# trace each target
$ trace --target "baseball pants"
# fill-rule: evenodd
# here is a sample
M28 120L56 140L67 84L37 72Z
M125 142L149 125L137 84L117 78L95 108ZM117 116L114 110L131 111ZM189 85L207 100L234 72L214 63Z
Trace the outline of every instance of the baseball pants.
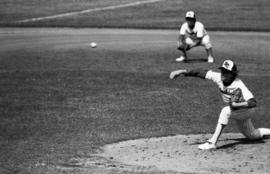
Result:
M258 139L262 138L262 135L261 135L259 130L254 128L254 126L251 120L251 119L255 114L255 109L243 109L235 111L230 108L229 106L225 106L221 111L218 122L221 124L227 125L229 121L230 117L232 117L232 119L236 120L237 125L240 132L249 139Z
M208 49L212 48L212 46L209 35L205 35L202 39L201 43L197 46L202 46L206 48L204 49ZM188 37L188 35L185 39L186 44L190 46L191 47L193 47L195 44L196 38Z

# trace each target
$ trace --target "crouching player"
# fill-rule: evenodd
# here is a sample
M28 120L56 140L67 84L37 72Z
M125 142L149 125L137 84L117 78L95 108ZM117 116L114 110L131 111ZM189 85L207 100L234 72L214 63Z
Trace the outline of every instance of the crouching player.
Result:
M196 20L195 13L192 11L188 11L186 14L185 18L186 22L182 24L180 30L178 38L178 48L182 53L182 54L179 58L175 58L177 62L182 62L187 60L187 54L186 52L192 48L199 46L204 46L207 53L209 63L213 63L214 59L212 51L212 46L209 35L208 34L203 24L200 22Z
M182 69L174 71L170 73L170 79L174 79L180 75L198 77L211 80L217 84L221 93L225 106L221 111L219 117L217 125L214 133L210 139L205 143L198 146L199 149L204 150L217 148L216 147L217 142L223 130L229 122L230 117L235 119L240 132L249 139L253 140L260 139L267 135L270 135L270 129L266 128L261 128L255 129L251 120L252 116L254 116L254 109L256 106L256 101L253 95L243 82L237 77L238 74L237 67L233 61L229 60L225 60L220 68L219 68L221 72L214 72L211 70L189 70Z

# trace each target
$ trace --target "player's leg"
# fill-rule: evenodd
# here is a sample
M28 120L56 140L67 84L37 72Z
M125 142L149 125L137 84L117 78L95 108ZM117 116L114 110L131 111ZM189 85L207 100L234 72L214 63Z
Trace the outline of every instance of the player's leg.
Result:
M177 63L178 62L181 62L186 61L187 57L186 48L185 50L184 46L180 45L178 48L182 53L183 54L179 56L181 57L176 58Z
M209 63L213 63L214 62L214 58L212 48L212 43L211 43L209 35L207 35L203 37L201 42L201 46L202 45L205 47L207 55L208 61Z
M194 44L194 42L191 38L187 37L185 39L185 44L181 43L182 44L178 45L178 51L179 49L182 53L182 55L178 58L176 58L177 63L178 62L182 62L187 60L187 52L191 47L192 44Z
M270 129L268 128L258 128L259 131L262 136L262 137L269 136L270 136Z
M220 116L219 114L219 119L214 133L210 139L205 143L198 146L199 149L204 150L216 148L216 145L219 138L224 128L225 128L229 121L229 119L231 115L231 110L229 106L225 106L221 111Z
M259 139L264 137L265 136L270 136L270 129L268 128L261 128L255 129L251 119L252 116L250 116L248 115L255 113L253 112L248 112L246 118L237 120L236 121L239 131L249 139Z
M206 49L208 60L209 63L213 63L214 61L213 53L212 48L207 48L209 49Z
M270 129L268 128L261 128L255 129L251 119L256 113L256 108L252 109L248 109L245 111L244 109L244 112L236 112L238 111L231 113L233 114L233 118L237 119L236 120L237 125L240 132L249 139L250 139L254 140L263 138L265 136L269 136L270 134Z
M263 137L263 136L259 130L260 129L255 129L253 124L251 120L251 118L246 118L248 119L240 120L236 120L237 125L240 132L249 139L253 140L260 139Z
M213 135L209 141L209 142L213 142L211 143L216 144L224 128L225 128L229 121L229 119L231 115L231 110L229 106L227 106L223 108L220 113L219 118L215 131Z

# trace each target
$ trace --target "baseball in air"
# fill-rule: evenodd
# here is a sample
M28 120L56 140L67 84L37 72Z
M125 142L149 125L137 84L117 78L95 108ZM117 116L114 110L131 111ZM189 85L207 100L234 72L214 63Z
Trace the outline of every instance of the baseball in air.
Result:
M95 42L91 42L90 45L92 48L96 48L97 46L97 44Z

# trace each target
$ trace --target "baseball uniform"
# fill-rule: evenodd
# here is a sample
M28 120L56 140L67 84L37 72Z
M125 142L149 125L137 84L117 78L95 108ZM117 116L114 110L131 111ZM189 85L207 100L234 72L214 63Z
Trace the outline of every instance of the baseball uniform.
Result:
M179 35L180 34L185 36L185 41L187 45L193 46L194 45L196 40L198 40L198 38L202 38L202 39L199 45L203 46L207 49L211 48L212 46L211 41L210 43L210 38L205 29L203 24L201 22L197 21L196 21L193 29L190 29L187 22L183 23L180 29Z
M248 109L248 108L236 110L232 110L229 104L234 94L234 90L241 89L242 93L242 96L245 101L247 101L255 97L253 95L250 91L242 81L238 78L237 78L228 86L224 86L224 85L221 78L221 73L215 72L211 70L206 73L206 74L205 78L211 80L217 84L221 93L222 98L226 106L222 108L219 118L218 122L221 124L227 125L230 117L232 116L232 118L236 120L239 131L244 134L244 135L250 139L256 139L261 138L261 136L258 130L254 128L254 127L251 121L251 117L254 116L255 112L255 108Z

